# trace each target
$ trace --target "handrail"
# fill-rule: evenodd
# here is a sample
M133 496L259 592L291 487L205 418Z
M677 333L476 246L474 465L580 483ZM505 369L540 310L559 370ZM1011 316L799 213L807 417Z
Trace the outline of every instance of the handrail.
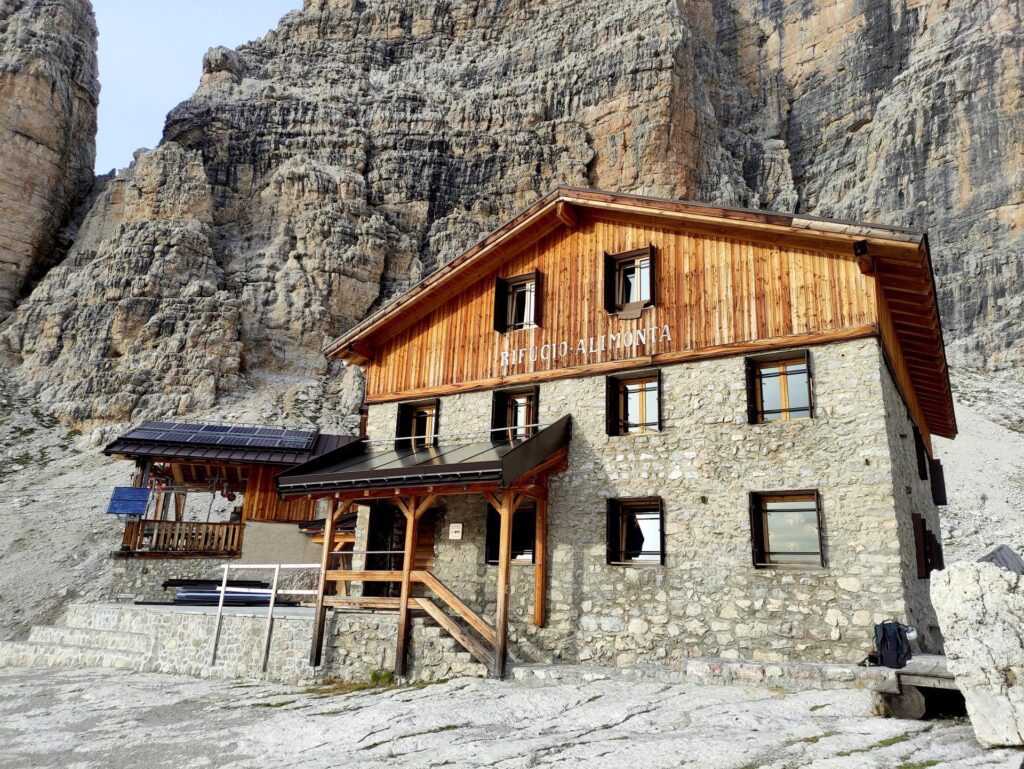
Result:
M240 549L244 524L240 522L215 522L138 519L126 522L121 548L134 553L180 553L218 555L237 553Z
M281 570L320 570L321 564L222 564L223 576L219 590L218 607L209 665L215 665L222 624L224 599L227 588L229 570L273 570L274 573L268 606L267 623L264 640L261 667L263 673L267 670L273 623L273 612L278 595L318 595L318 590L298 589L282 589L278 587ZM265 589L255 588L232 588L232 592L247 593L264 593Z
M431 573L427 571L413 570L410 577L413 581L422 584L433 592L483 637L492 647L496 646L497 640L496 631L451 591L452 590Z

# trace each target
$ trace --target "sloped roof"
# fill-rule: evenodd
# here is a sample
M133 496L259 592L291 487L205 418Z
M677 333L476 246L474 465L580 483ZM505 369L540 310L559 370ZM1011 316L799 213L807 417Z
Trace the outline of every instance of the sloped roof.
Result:
M317 432L306 448L252 447L223 445L218 443L215 435L207 441L196 439L187 442L166 437L167 433L163 432L163 437L155 437L162 432L152 427L159 423L148 422L134 428L105 447L103 451L109 456L119 456L123 458L228 464L262 464L292 466L306 462L358 439L353 437ZM195 436L201 437L200 427L211 426L207 423L188 423L196 428ZM254 424L254 428L264 428Z

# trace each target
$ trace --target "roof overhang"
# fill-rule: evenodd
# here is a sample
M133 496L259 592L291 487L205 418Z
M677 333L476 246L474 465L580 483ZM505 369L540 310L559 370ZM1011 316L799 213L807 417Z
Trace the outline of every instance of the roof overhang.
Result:
M349 497L362 496L369 499L390 496L396 492L423 490L444 486L460 486L478 488L483 484L499 489L507 489L540 468L560 451L567 448L571 437L571 417L567 415L527 439L501 442L488 442L366 453L367 442L363 441L279 474L276 478L278 494L284 498L292 496L342 494Z

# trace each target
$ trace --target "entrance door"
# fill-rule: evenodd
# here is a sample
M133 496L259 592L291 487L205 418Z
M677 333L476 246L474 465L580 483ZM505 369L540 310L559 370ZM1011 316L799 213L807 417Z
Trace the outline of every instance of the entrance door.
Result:
M386 570L401 571L403 567L406 521L404 514L394 506L384 501L376 501L371 506L367 539L367 550L376 551L366 557L366 570ZM436 510L428 510L420 517L413 569L430 570L433 566L434 544L437 515ZM398 582L363 582L363 595L374 596L399 597L402 585Z

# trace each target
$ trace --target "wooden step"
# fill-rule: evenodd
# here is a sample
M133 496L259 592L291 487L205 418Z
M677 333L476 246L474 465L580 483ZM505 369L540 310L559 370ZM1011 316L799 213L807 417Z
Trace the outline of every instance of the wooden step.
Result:
M400 597L357 597L335 596L325 596L323 602L325 606L337 608L360 609L377 609L398 610L400 606Z
M485 665L491 671L494 667L494 656L482 644L466 633L464 629L445 613L432 601L428 598L410 598L409 603L423 610L439 625L468 651L479 662Z

